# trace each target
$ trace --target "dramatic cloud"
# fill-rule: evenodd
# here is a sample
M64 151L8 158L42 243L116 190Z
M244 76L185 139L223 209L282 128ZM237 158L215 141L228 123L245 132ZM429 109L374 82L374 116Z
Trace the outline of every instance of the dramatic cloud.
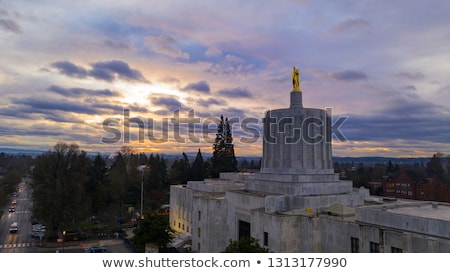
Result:
M292 87L291 70L293 66L300 68L304 107L323 109L330 106L335 114L349 116L342 128L349 141L345 143L337 142L333 149L333 156L431 154L435 151L450 153L448 128L449 110L446 104L450 99L450 80L448 76L449 8L447 1L433 1L433 8L425 1L412 0L407 4L385 0L351 4L341 1L324 6L325 1L244 1L181 2L173 0L161 1L151 7L143 0L129 2L75 1L0 1L0 97L0 145L51 147L57 140L68 139L79 142L80 146L112 152L120 148L120 144L108 145L98 143L102 121L107 118L122 117L124 109L128 109L136 116L158 119L173 116L173 111L180 110L180 117L194 107L196 117L205 118L229 116L262 118L266 110L288 107ZM170 142L153 147L147 143L130 143L147 152L154 148L170 153L194 148L186 144ZM261 153L260 142L239 149L239 153ZM38 138L39 130L43 131L42 138ZM11 136L20 133L20 137Z
M92 76L98 79L103 79L107 81L112 81L117 77L125 80L146 81L141 72L135 69L131 69L129 65L125 62L116 60L105 62L99 62L91 64L93 69L89 72Z
M53 85L48 88L48 90L49 90L64 96L75 97L93 96L112 97L117 97L122 95L118 92L107 89L99 90L93 90L81 88L65 88Z
M119 78L124 80L131 81L135 81L148 82L139 70L131 69L129 65L125 61L113 60L112 61L91 63L92 70L88 70L80 66L74 64L68 61L61 61L52 63L51 66L58 69L60 73L72 77L81 78L92 77L97 79L106 81L111 82Z
M120 41L115 40L105 39L103 43L104 43L104 45L109 47L113 49L124 50L129 50L130 48L130 47L127 43Z
M205 81L201 81L196 83L191 83L184 87L182 90L187 91L191 90L196 91L203 93L210 93L210 88L207 82Z
M68 61L59 61L51 64L51 66L58 69L60 73L70 77L83 78L87 77L89 75L87 70L80 66L78 66Z
M365 73L358 71L350 70L346 70L344 71L339 71L332 74L332 77L337 80L344 81L353 81L366 80L369 78L368 77Z
M189 59L189 54L185 52L178 48L178 44L177 40L173 37L168 35L161 35L159 36L150 36L145 38L146 44L152 48L155 52L164 55L174 58Z
M225 97L240 98L251 98L253 97L251 93L245 88L234 88L232 89L226 89L220 90L219 89L218 94Z
M222 100L223 101L216 100L218 99L210 98L208 99L199 99L197 102L197 104L203 107L208 107L212 105L226 105L226 102Z
M402 72L394 74L394 76L408 80L421 80L425 79L425 76L421 73L420 72L412 73L405 72Z
M163 107L165 110L172 111L180 110L182 107L183 106L181 102L180 102L176 99L172 97L152 97L151 100L151 102L153 105Z
M37 99L33 98L24 98L22 99L13 99L12 102L16 104L28 106L30 107L30 111L39 111L40 109L51 110L57 110L61 111L78 113L87 114L100 114L100 112L96 109L87 105L81 104L77 102L69 101L64 99L53 101L46 99L41 98Z
M18 34L22 33L21 27L13 20L9 19L4 19L0 18L0 29Z

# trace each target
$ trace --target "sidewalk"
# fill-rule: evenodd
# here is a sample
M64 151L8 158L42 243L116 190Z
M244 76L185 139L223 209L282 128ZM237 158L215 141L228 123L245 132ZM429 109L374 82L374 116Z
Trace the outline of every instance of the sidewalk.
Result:
M107 240L89 241L74 241L62 243L54 242L42 242L41 247L38 241L33 245L39 253L63 252L70 253L81 253L86 252L86 249L94 245L106 247L108 253L133 253L132 249L130 249L122 239L105 239Z

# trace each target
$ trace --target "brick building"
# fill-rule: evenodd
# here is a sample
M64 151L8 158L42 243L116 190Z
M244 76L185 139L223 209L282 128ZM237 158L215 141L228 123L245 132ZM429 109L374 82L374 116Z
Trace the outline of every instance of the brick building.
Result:
M383 177L382 190L384 196L405 199L409 199L429 201L450 202L450 184L448 181L447 183L438 178L431 178L427 177L422 173L411 170L402 170L399 172L392 175Z

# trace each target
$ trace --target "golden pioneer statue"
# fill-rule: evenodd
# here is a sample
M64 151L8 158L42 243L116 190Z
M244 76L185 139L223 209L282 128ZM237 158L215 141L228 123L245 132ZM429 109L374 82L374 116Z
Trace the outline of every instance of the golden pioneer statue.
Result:
M299 69L294 66L293 69L292 75L293 89L292 91L301 91L300 86L300 76Z

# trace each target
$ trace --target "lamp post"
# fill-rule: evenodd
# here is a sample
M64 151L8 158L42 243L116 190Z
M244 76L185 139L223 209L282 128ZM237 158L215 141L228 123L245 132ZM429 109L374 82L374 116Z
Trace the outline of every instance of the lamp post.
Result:
M143 210L143 206L144 184L144 174L145 170L147 167L146 165L142 165L138 167L139 168L137 169L141 171L141 185L140 208L140 216L141 220L144 219Z
M65 238L66 232L64 229L62 232L62 237L63 235L62 240L62 247L63 245L62 251L64 254L64 248Z

